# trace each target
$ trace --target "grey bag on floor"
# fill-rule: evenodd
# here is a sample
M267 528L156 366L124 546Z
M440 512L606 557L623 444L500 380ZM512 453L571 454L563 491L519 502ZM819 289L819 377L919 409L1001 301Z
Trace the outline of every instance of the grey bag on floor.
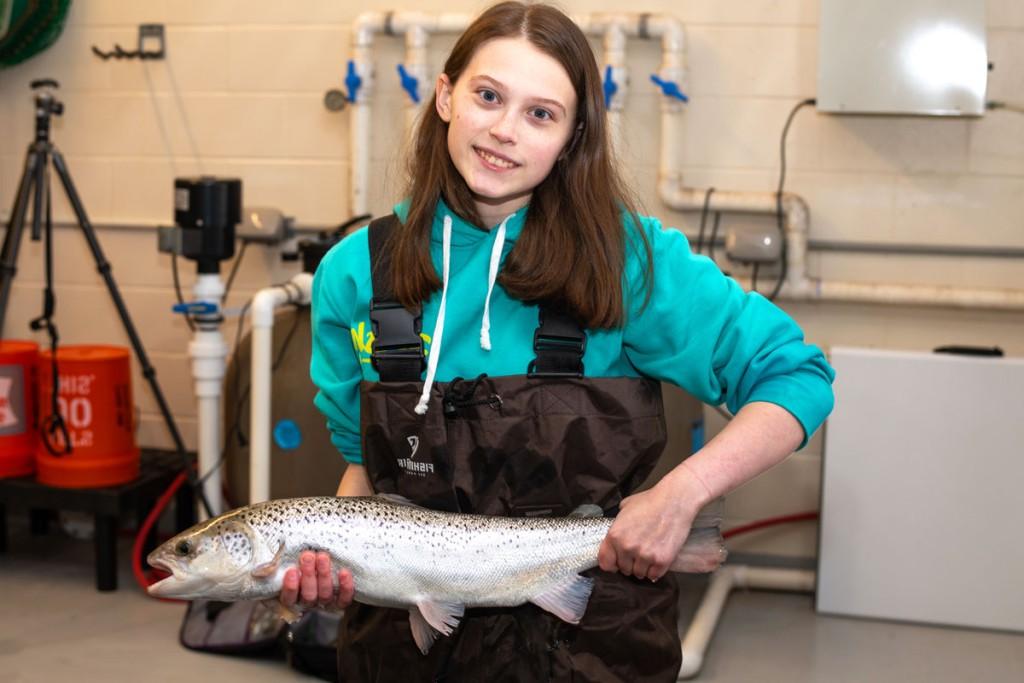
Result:
M250 601L229 603L215 601L197 600L189 603L180 631L179 638L182 646L193 650L225 654L253 654L274 649L286 625L273 609L261 602Z
M275 609L261 601L227 602L197 600L189 603L181 628L179 638L182 645L190 650L229 655L282 657L296 670L330 681L337 679L336 641L342 613L318 609L307 611L298 621L289 625L282 620Z

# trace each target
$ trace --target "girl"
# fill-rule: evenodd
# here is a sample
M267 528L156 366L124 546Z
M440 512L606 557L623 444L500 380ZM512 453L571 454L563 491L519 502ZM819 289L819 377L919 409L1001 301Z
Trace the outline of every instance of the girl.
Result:
M398 493L422 505L443 510L506 515L564 515L582 503L595 503L617 518L601 547L595 588L582 622L574 627L534 606L467 611L455 635L439 639L426 657L414 646L407 613L355 604L348 608L339 639L339 676L344 680L674 681L680 664L676 585L666 572L701 507L777 463L805 442L832 409L831 368L789 317L761 296L745 293L708 259L690 254L684 235L638 214L610 156L599 71L585 36L565 15L549 6L506 1L487 10L458 38L416 132L407 198L387 217L345 239L324 258L314 283L312 377L335 444L349 463L337 495ZM632 493L652 469L665 443L660 381L675 383L709 404L727 403L736 416L718 436L644 493ZM343 569L335 592L327 555L309 553L286 575L282 601L351 603L352 575Z

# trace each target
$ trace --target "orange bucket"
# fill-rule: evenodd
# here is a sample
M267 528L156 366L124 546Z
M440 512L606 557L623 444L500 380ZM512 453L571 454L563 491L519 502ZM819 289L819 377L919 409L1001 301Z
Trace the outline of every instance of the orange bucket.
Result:
M0 340L0 478L28 476L34 472L34 452L37 441L35 392L36 384L36 373L39 351L37 343L28 341Z
M135 424L131 388L131 367L129 351L122 347L95 345L61 346L57 351L59 379L58 404L72 447L71 453L59 454L65 449L60 429L48 435L45 427L52 412L52 352L44 351L39 355L40 437L36 450L37 479L42 484L65 488L92 488L119 485L137 478L139 473L139 450L134 441ZM50 445L57 454L51 453L44 442L46 438L50 439Z

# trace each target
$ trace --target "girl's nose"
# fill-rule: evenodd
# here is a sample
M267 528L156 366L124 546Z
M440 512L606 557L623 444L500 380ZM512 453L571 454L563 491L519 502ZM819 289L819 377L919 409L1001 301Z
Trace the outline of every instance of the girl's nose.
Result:
M515 141L515 118L511 111L505 111L494 123L490 129L490 133L494 138L503 143L510 143Z

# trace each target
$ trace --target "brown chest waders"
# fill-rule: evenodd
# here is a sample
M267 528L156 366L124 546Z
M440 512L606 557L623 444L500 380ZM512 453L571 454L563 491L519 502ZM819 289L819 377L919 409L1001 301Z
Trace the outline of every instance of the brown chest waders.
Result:
M600 505L609 514L650 475L665 445L666 435L660 384L646 378L585 378L582 362L587 337L576 321L541 306L540 323L534 335L535 359L521 376L458 379L433 385L426 415L413 412L421 392L424 363L419 310L410 312L395 302L388 283L388 263L380 256L384 242L397 220L393 215L371 223L369 236L374 293L370 313L375 335L373 362L382 380L361 385L361 427L364 464L375 492L399 494L429 508L468 513L514 516L562 516L584 503ZM671 573L656 584L594 569L586 573L597 581L581 624L571 625L531 604L511 608L468 608L455 634L439 638L426 656L413 643L407 611L353 604L341 625L338 653L339 681L477 681L674 682L682 659L677 624L677 587Z

